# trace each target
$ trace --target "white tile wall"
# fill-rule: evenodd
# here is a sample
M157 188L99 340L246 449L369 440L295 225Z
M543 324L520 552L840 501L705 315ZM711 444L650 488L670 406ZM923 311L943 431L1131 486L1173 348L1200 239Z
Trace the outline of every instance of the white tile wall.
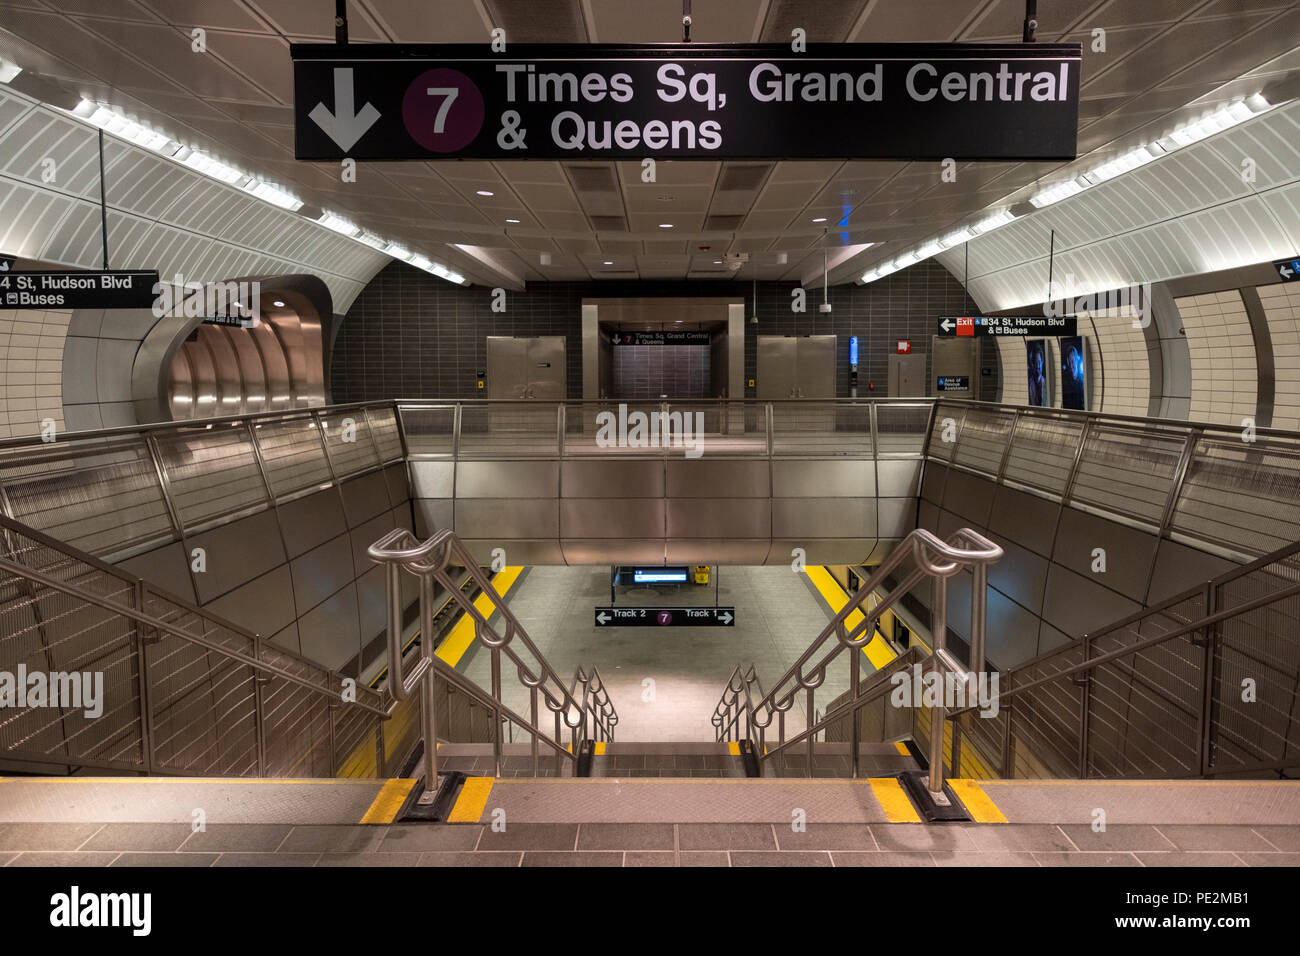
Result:
M1079 319L1081 335L1090 324L1096 335L1084 335L1088 340L1087 348L1091 350L1089 394L1089 410L1125 415L1146 416L1149 410L1150 388L1150 368L1145 337L1142 329L1134 325L1134 315L1130 308L1100 310L1091 314L1080 314Z
M1300 283L1259 286L1257 291L1268 323L1274 356L1275 378L1275 401L1272 427L1300 430Z
M72 312L68 311L26 311L0 310L0 437L31 435L39 432L44 418L54 419L59 433L64 430L62 394L62 368L64 344Z
M1244 419L1255 415L1257 402L1257 367L1254 343L1243 301L1237 289L1175 299L1188 340L1191 370L1191 420L1237 425Z

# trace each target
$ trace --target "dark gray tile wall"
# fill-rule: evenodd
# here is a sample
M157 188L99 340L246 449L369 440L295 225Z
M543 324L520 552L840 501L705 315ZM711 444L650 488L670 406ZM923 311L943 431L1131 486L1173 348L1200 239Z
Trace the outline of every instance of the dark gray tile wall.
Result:
M333 402L410 398L478 398L476 371L485 368L487 335L565 335L569 398L582 397L581 304L583 297L730 296L746 300L746 381L755 376L757 334L834 334L839 336L837 395L848 396L848 339L856 334L860 341L860 395L868 395L867 383L874 380L879 394L886 392L888 360L899 338L911 339L915 353L928 352L938 315L971 313L976 308L961 285L940 263L928 260L866 286L844 285L829 289L833 313L818 313L821 288L807 289L807 312L791 312L793 282L764 282L757 285L757 325L747 322L756 310L752 283L728 281L606 281L535 283L522 293L506 293L506 313L491 312L491 289L459 287L396 260L378 274L356 300L342 323L331 352L331 386ZM981 365L993 374L981 377L981 398L997 398L999 366L992 340L982 340Z

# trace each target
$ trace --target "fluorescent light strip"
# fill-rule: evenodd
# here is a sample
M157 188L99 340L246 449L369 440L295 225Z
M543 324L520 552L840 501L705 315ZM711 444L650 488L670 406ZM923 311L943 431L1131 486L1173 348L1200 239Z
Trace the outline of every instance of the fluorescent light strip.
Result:
M1031 197L1029 201L1037 208L1043 208L1073 196L1083 191L1084 187L1075 179L1071 179L1059 183L1042 191Z
M242 172L203 153L191 151L182 161L183 165L199 173L229 184L236 183L246 177Z
M259 180L255 180L244 187L246 191L251 192L254 196L280 208L296 212L304 205L303 201L283 190L268 183Z
M331 213L327 212L315 221L322 226L349 237L356 237L360 231L359 227L350 221Z
M1133 170L1153 161L1158 157L1148 148L1143 146L1114 158L1085 174L1085 179L1094 184L1106 181Z
M387 241L370 232L363 232L355 237L357 241L382 251L388 243Z
M404 261L410 261L414 253L397 243L389 243L383 251L394 258Z

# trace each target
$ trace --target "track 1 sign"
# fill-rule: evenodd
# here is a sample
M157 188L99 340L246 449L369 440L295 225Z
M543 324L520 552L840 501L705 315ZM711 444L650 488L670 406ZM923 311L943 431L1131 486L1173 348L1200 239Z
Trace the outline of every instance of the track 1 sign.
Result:
M735 607L598 607L593 610L596 627L619 626L733 626L735 619Z
M708 159L1072 160L1076 157L1081 55L1080 44L813 44L797 54L788 44L512 45L497 53L488 45L292 44L296 159L310 161L421 161L433 159Z

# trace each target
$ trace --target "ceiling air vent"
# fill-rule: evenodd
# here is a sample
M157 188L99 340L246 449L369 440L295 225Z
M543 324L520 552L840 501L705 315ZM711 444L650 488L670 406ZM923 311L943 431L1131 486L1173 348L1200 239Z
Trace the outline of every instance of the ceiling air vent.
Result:
M789 42L792 30L797 27L805 28L809 42L842 42L848 40L850 31L867 4L867 0L842 0L836 3L814 2L807 0L773 0L764 22L761 38L763 42Z
M575 189L580 192L595 193L615 193L619 192L613 164L591 165L583 165L569 165L568 170Z
M589 217L592 228L596 231L601 232L628 232L628 226L624 217L618 216L603 216L593 215Z
M717 187L719 191L753 191L758 189L773 168L772 164L733 164L725 164L719 177Z
M493 25L505 28L510 43L584 43L589 41L582 14L579 0L488 0L489 11L493 16Z
M727 232L734 231L740 227L745 217L741 215L709 215L705 221L705 232Z

